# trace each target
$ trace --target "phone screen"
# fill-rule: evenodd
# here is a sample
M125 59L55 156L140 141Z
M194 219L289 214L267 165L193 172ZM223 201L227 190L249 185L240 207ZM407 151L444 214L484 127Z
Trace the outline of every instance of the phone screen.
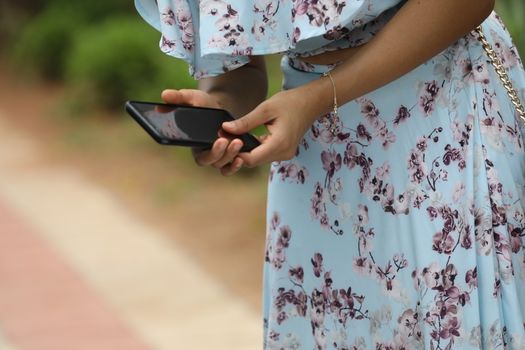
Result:
M221 127L222 122L232 119L227 112L219 109L193 108L178 106L159 105L143 103L132 103L135 107L151 127L152 126L163 138L201 142L212 142L218 138L218 131Z

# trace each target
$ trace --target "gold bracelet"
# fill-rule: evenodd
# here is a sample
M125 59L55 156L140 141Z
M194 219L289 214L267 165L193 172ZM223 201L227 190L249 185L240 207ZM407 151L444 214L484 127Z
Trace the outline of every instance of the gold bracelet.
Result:
M334 101L333 104L333 115L331 119L332 119L330 123L330 129L331 133L335 135L337 131L336 126L336 122L338 118L338 107L337 98L336 87L335 82L331 74L331 71L327 71L323 73L322 72L322 77L324 77L328 76L332 84L333 88Z
M333 87L334 99L334 103L333 112L336 116L337 114L337 110L338 106L337 101L336 86L333 78L331 74L331 71L327 71L321 74L324 77L328 76L329 77Z

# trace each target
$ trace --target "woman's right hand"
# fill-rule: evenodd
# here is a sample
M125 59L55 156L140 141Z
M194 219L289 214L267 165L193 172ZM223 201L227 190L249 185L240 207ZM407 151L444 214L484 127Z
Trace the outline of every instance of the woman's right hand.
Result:
M232 138L221 136L214 143L211 149L205 150L192 148L192 152L196 163L201 166L208 165L212 166L220 170L221 174L227 176L233 174L241 168L243 160L237 156L243 144L241 140L237 138ZM222 108L218 101L211 95L203 91L195 89L182 89L176 90L172 89L168 89L163 91L161 95L162 99L165 103L187 105L199 107Z

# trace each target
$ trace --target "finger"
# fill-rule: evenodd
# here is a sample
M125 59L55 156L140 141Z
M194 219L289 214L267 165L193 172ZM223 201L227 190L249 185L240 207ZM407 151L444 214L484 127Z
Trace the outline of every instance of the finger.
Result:
M227 132L222 129L219 129L218 132L218 137L226 138L227 139L231 141L236 138L238 137L238 135L234 135Z
M196 152L195 159L196 163L201 166L206 165L210 165L217 162L222 158L227 147L229 143L229 141L223 138L219 138L219 139L215 141L211 149L207 151L200 152Z
M267 138L268 141L258 146L249 152L242 152L237 156L243 160L243 165L250 168L272 161L276 156L276 150L278 146L274 141Z
M227 132L238 135L248 132L258 126L264 124L271 119L271 115L267 109L263 104L261 104L250 112L242 117L235 120L222 123L222 126L225 130Z
M182 101L182 96L179 91L180 90L170 89L166 89L161 92L161 97L164 102L169 103L176 104L180 104L184 101Z
M222 175L225 176L230 176L239 171L241 168L243 164L243 160L241 158L237 157L238 158L235 158L233 162L225 166L220 169Z
M172 89L168 89L161 92L161 98L167 103L173 104L188 105L202 107L205 100L202 95L202 91L191 89L182 89L178 90Z
M221 168L225 166L226 164L231 163L238 154L243 145L242 141L238 139L236 139L231 142L230 143L226 150L226 151L221 159L213 164L213 166L217 168Z

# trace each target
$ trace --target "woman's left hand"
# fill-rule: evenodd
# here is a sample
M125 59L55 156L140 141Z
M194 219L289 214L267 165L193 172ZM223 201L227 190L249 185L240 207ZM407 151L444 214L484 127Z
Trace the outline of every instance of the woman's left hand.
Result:
M269 133L260 138L261 144L250 152L240 153L236 156L243 160L243 165L247 167L253 167L274 161L288 160L294 157L297 151L298 144L308 129L318 116L315 112L315 97L308 95L308 91L297 88L279 92L263 102L246 115L232 122L226 122L222 124L223 129L231 134L238 135L248 132L256 127L264 124Z

